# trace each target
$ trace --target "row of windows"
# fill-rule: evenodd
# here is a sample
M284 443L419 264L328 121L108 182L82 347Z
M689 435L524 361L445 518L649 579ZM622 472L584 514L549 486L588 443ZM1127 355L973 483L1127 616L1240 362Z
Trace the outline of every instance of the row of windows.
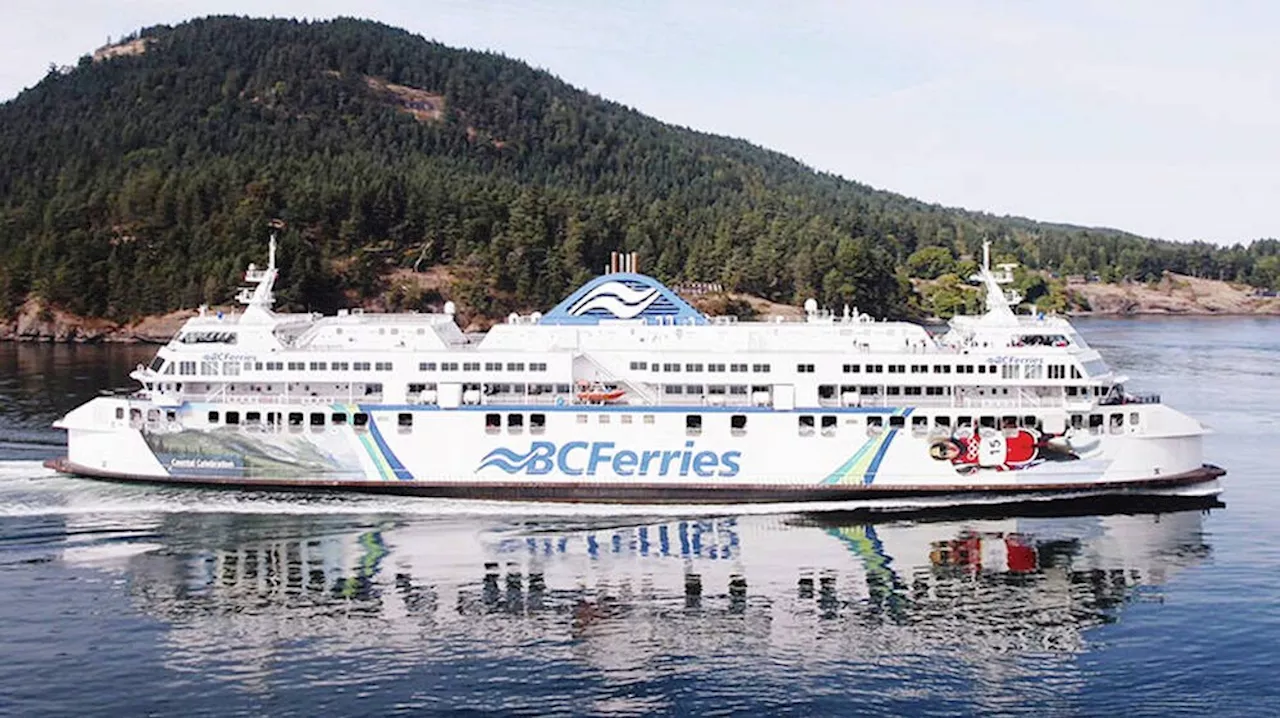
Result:
M1038 379L1044 377L1044 365L992 364L963 364L959 365L941 364L930 365L924 364L842 364L842 372L846 374L875 373L904 374L910 373L921 374L1001 374L1002 378L1011 379L1019 378ZM771 364L754 364L652 363L641 361L632 361L629 366L632 371L644 371L651 367L654 372L719 373L745 373L749 370L755 373L771 373ZM1065 379L1069 374L1072 379L1082 378L1081 372L1074 366L1056 364L1048 366L1048 379ZM816 374L816 365L812 363L799 363L795 366L798 374Z
M749 364L732 363L728 364L718 363L688 363L684 364L676 363L650 363L643 361L632 361L629 368L634 371L646 370L650 368L655 372L677 373L683 371L689 373L709 372L714 373L747 373ZM770 373L772 364L762 363L750 365L750 371L756 373Z
M368 371L389 372L394 370L393 362L298 361L268 361L264 362L243 362L243 371ZM239 376L242 366L240 362L222 362L220 368L218 362L199 362L199 375ZM459 371L459 362L420 362L418 368L422 371ZM179 375L197 376L197 361L178 361L177 366ZM543 362L531 362L527 364L528 371L543 372L547 371L547 364ZM481 362L462 362L461 371L481 371ZM526 364L522 362L510 362L505 364L506 371L525 371ZM484 363L485 371L501 371L504 365L496 362ZM164 373L172 374L172 366Z
M225 411L210 410L206 416L210 425L284 427L299 430L306 425L314 430L328 426L351 426L358 431L366 431L370 420L368 413L322 412L299 412ZM940 415L933 417L932 430L946 432L988 428L1006 430L1025 428L1041 429L1041 421L1035 415L975 416L952 416ZM1069 427L1080 430L1087 428L1091 433L1122 433L1126 416L1117 412L1109 414L1072 414L1069 419ZM835 415L804 415L796 417L799 436L812 436L819 432L825 436L835 435L840 419ZM546 427L546 415L542 413L510 413L505 416L506 433L522 434L527 423L529 434L543 434ZM868 435L877 435L885 429L902 430L907 427L907 416L867 416L865 430ZM740 436L746 434L748 417L744 414L733 414L728 418L731 435ZM505 417L499 413L487 413L484 420L485 432L491 434L501 433ZM703 428L703 415L689 413L685 418L686 435L700 436ZM928 416L913 416L910 423L913 433L924 435L931 430ZM412 429L415 416L410 411L397 414L397 426L401 433ZM634 423L634 415L622 414L616 416L622 426ZM153 423L160 421L159 409L150 409L146 419ZM603 413L597 415L598 424L612 424L613 416ZM1140 413L1130 412L1128 422L1131 427L1140 424ZM641 421L649 426L655 423L654 414L644 414ZM141 409L131 409L130 419L141 421ZM588 424L589 414L577 414L577 424ZM169 410L164 413L167 421L176 422L176 412ZM846 417L845 424L858 424L858 417ZM117 407L116 419L124 419L124 408Z
M425 372L442 371L459 371L459 364L455 362L419 362L418 367L419 371ZM504 370L504 364L500 362L485 362L483 365L484 371L495 372ZM505 371L526 371L526 362L506 362ZM527 364L527 371L542 372L547 371L547 364L543 362L531 362ZM480 371L482 363L476 362L462 362L462 371Z

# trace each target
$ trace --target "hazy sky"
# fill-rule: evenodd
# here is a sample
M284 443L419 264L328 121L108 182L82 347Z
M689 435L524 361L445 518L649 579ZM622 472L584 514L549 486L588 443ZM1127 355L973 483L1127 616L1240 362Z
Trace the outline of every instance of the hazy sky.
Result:
M0 97L8 98L41 79L50 63L65 64L138 27L210 14L300 17L360 16L394 25L453 46L494 50L552 72L577 86L672 123L743 138L793 156L816 168L929 201L1045 220L1111 226L1157 237L1227 243L1280 234L1280 2L1246 0L1213 3L1188 0L934 1L792 0L367 0L356 2L281 0L7 0L0 30Z

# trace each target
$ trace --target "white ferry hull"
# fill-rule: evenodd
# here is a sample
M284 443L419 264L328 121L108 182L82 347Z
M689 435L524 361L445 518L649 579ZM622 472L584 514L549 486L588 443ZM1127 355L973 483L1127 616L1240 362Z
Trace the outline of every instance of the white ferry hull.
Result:
M1148 397L1126 393L1120 376L1061 318L1015 315L1001 284L1013 281L1009 264L991 272L986 245L981 273L988 311L980 317L957 317L941 339L915 324L876 321L846 306L841 318L807 301L804 322L746 322L708 317L652 277L618 270L589 281L546 314L513 315L478 339L464 335L448 303L443 313L291 315L271 311L276 270L273 237L265 270L250 265L239 299L247 308L233 317L201 310L151 362L130 373L142 388L130 396L95 398L54 424L68 431L68 457L52 465L65 472L110 479L263 488L343 490L480 499L642 503L839 502L956 503L1147 495L1213 495L1221 470L1203 463L1201 423Z
M66 473L108 479L231 487L345 491L494 500L725 504L749 502L869 501L906 506L917 500L954 504L1141 495L1208 496L1219 492L1220 469L1202 464L1199 425L1178 423L1182 415L1162 407L1145 407L1144 427L1168 422L1164 432L1069 434L1030 448L1033 457L1016 456L1019 433L986 437L958 438L911 425L912 409L836 409L793 412L703 409L697 432L687 427L688 410L666 411L653 407L484 407L450 410L419 406L305 405L269 408L283 416L303 416L300 425L205 425L210 412L245 411L238 405L190 403L174 409L173 420L139 426L109 417L128 414L129 399L100 398L71 413L61 424L69 431L70 456L51 465ZM356 413L369 418L359 429L349 422ZM733 428L731 417L746 417L743 428ZM813 426L803 428L798 417L814 417Z

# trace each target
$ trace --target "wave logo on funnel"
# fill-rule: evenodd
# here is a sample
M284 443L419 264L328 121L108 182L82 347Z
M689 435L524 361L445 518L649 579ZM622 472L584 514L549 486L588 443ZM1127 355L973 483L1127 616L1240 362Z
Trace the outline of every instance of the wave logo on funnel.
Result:
M567 312L570 316L584 316L605 313L620 319L631 319L640 315L661 297L657 287L633 288L619 281L609 281L601 284L577 301Z

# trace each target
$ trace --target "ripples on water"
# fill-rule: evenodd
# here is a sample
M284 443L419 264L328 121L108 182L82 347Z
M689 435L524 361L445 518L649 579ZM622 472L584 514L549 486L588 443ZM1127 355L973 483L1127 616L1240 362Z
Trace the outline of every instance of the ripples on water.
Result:
M1172 322L1089 322L1081 327L1117 366L1220 429L1208 451L1229 469L1225 510L1190 506L1074 508L1061 512L870 518L860 513L769 513L757 506L703 510L558 507L375 497L298 496L128 486L56 477L36 460L58 452L58 436L44 427L61 412L124 375L147 349L0 347L0 465L0 714L117 714L374 715L421 712L555 714L1000 714L1069 715L1202 713L1277 714L1277 552L1270 538L1278 506L1263 448L1273 439L1278 389L1268 377L1280 322Z

